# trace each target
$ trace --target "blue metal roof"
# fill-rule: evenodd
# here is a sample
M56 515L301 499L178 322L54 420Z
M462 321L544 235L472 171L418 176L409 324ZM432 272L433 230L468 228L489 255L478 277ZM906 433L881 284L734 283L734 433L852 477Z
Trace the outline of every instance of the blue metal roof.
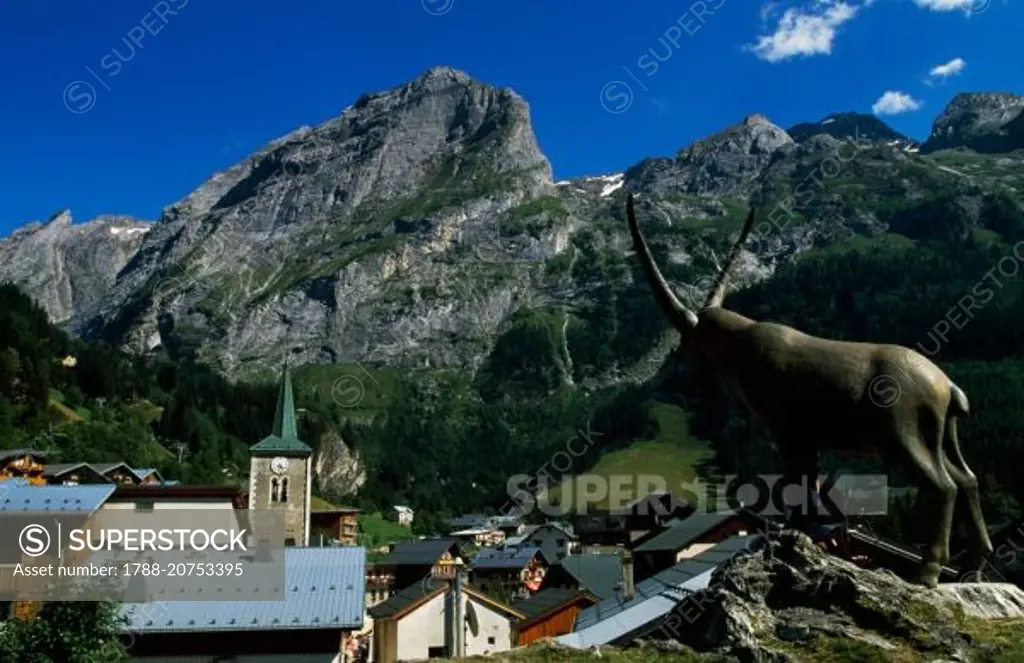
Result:
M33 485L23 481L7 480L0 483L0 511L81 511L92 512L100 508L116 489L115 484L67 485Z
M535 546L518 546L499 549L482 548L472 561L472 569L522 569L540 552L540 548Z
M707 587L712 573L718 566L743 550L754 550L758 535L729 538L714 547L680 563L636 585L634 597L626 602L619 596L614 596L584 610L577 617L573 632L556 639L563 644L575 647L587 647L597 644L611 643L661 618L689 594Z
M120 616L128 622L122 626L122 632L148 633L317 629L361 629L363 624L365 601L365 572L366 550L362 547L287 547L285 551L286 598L281 601L159 601L148 603L123 603Z

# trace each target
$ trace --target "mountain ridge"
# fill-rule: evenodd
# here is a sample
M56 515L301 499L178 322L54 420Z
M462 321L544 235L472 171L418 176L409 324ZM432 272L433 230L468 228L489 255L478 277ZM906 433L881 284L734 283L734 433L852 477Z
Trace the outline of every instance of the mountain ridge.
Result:
M750 201L776 205L795 196L797 224L764 240L759 252L743 257L738 284L769 277L778 264L838 237L875 236L893 224L876 190L896 184L913 200L921 186L953 190L968 185L962 170L915 157L916 145L875 118L864 136L856 129L867 116L841 112L785 130L758 113L678 150L674 156L648 158L617 173L554 181L550 162L537 145L527 102L512 89L486 85L451 67L432 67L417 78L387 90L363 95L340 115L315 127L301 126L210 177L188 195L165 207L158 221L111 243L131 249L104 266L91 292L68 298L69 286L48 286L62 265L19 258L47 226L22 227L0 243L7 255L0 276L25 286L34 298L53 300L46 311L80 336L104 338L133 352L191 353L233 375L286 358L302 362L358 361L386 365L478 367L516 309L541 307L576 315L592 306L589 276L577 272L579 252L607 252L617 271L628 265L629 243L621 225L621 200L626 191L641 193L653 236L669 243L669 257L694 275L684 289L694 290L714 265L705 256L723 249ZM982 129L1013 134L1012 98L966 94L935 121L946 141L977 141ZM849 144L857 159L831 176L824 167ZM970 195L984 197L997 186L993 181ZM853 187L844 197L835 187ZM811 187L808 178L828 183Z

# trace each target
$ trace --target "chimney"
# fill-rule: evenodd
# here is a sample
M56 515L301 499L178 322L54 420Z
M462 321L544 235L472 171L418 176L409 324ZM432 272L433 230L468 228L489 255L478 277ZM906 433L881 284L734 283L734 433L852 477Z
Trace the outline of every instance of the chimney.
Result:
M624 549L621 555L621 572L622 576L621 585L622 598L625 602L630 600L635 596L634 585L633 562L632 552L628 549Z

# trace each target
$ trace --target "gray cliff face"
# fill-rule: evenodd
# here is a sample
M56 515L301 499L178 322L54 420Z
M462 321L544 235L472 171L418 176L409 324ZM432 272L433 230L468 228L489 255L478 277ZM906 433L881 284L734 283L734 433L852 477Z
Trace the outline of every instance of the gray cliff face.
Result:
M1024 96L1005 93L962 93L955 96L935 121L931 133L921 150L928 152L959 147L969 148L978 152L1007 152L1024 147Z
M66 322L80 311L89 309L105 296L115 281L117 275L135 253L151 227L150 223L128 217L110 216L100 217L83 224L74 225L69 211L63 210L44 224L36 223L21 228L0 242L0 279L20 284L38 303L55 323Z
M449 305L441 322L434 302L424 303L420 288L451 280L457 250L493 248L492 262L504 262L503 246L486 247L499 239L501 216L522 202L552 189L550 165L537 147L525 102L513 92L485 86L456 71L439 67L389 92L364 96L341 116L313 129L303 128L273 142L246 161L216 175L187 198L168 208L104 304L72 320L79 332L110 336L136 352L164 345L203 345L202 354L231 373L250 362L276 361L291 353L296 361L389 360L408 339L443 325L449 333L462 334L474 323L492 331L509 312L514 298L508 288L482 293L481 309ZM542 258L556 250L549 237L523 244L522 252ZM380 328L393 325L397 318L416 320L389 345ZM436 361L464 363L466 357L441 354Z

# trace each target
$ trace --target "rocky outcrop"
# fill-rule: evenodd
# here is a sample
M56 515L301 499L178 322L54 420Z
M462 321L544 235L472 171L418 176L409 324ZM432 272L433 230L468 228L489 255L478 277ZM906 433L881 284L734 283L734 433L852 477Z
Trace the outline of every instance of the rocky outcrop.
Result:
M103 216L81 224L73 224L71 213L65 209L46 222L27 225L0 242L0 279L17 283L29 292L44 309L54 323L64 323L81 311L87 310L102 299L113 285L118 274L134 255L151 227L150 223L129 217Z
M755 548L735 556L714 571L709 587L681 602L661 630L696 650L726 655L741 661L841 660L834 656L845 651L848 660L873 660L884 656L899 660L915 660L907 654L928 654L923 660L974 660L980 615L1023 619L1020 600L1020 588L979 584L955 593L947 588L930 590L908 583L886 571L869 571L825 552L799 531L786 531Z
M367 479L365 466L357 454L352 451L337 432L331 430L321 438L313 465L314 474L317 487L320 493L334 497L343 497L356 494L365 484Z
M1024 148L1024 96L1005 93L962 93L956 95L935 121L930 136L922 147L922 152L933 152L938 150L962 147L979 152L1002 153Z
M663 195L676 194L703 195L747 195L756 189L757 179L772 160L792 149L795 141L783 130L761 115L750 115L742 122L710 137L700 140L679 152L674 159L649 159L626 171L627 187L640 188Z

